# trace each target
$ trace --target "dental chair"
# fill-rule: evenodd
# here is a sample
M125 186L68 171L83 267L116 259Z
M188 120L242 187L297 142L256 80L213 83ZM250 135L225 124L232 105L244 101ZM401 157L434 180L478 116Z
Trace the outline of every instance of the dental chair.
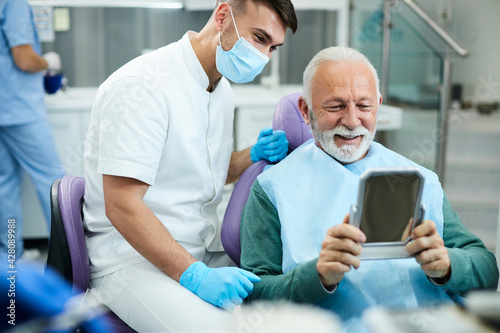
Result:
M85 181L83 178L67 175L60 179L56 180L51 187L51 226L47 266L57 271L68 281L72 284L74 295L84 292L89 288L90 276L89 260L83 226L82 212L83 198L85 187ZM109 312L104 320L116 333L123 333L136 332L114 314L114 313Z
M233 261L240 267L241 246L240 243L240 225L243 209L247 201L251 187L259 174L263 172L265 167L272 164L264 159L251 165L242 175L236 184L231 195L223 220L221 231L221 239L223 247ZM284 130L289 144L288 155L303 143L313 138L309 125L305 124L303 117L298 108L298 100L302 93L296 93L284 97L280 100L275 108L272 126L274 130Z

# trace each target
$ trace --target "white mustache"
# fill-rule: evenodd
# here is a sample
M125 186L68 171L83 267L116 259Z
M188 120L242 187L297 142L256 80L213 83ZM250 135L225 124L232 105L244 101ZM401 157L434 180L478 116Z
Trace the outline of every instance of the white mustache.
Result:
M353 137L360 136L369 135L370 131L364 127L360 126L357 127L353 129L352 130L344 126L338 126L338 127L325 131L329 135L333 136L334 135L349 136Z

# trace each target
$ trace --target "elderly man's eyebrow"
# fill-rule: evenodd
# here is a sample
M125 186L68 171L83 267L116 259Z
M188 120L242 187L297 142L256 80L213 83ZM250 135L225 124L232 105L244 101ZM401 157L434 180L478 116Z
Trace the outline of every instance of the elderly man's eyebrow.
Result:
M364 97L360 97L357 101L358 102L367 102L371 103L375 102L372 100L374 99L367 96L362 96Z
M343 98L339 97L331 97L333 98L329 98L325 100L325 103L329 103L334 102L344 103L346 101Z

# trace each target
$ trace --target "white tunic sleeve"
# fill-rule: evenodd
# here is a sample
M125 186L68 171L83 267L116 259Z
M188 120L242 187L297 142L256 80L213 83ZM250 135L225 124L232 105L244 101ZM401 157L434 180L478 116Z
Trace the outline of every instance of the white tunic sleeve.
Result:
M153 186L167 135L168 124L167 107L165 102L151 85L144 78L136 77L126 77L114 83L100 99L96 101L95 107L101 107L99 126L99 151L97 172L103 174L134 178Z

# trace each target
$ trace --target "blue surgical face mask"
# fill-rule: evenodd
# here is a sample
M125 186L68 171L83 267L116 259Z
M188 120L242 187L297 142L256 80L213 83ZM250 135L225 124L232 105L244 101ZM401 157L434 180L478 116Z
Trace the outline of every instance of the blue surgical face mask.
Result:
M246 83L251 81L259 74L260 74L265 66L269 61L269 57L268 57L262 53L246 40L240 36L237 29L232 11L230 11L235 28L239 39L230 51L224 51L221 46L220 33L219 36L219 44L216 51L216 65L218 72L228 79L236 83Z

